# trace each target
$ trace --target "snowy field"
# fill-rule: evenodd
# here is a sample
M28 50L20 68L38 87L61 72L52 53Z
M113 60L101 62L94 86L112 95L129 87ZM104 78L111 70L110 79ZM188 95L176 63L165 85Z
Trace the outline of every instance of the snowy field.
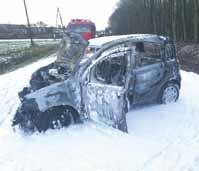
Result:
M56 58L50 57L5 75L0 75L0 171L98 171L199 171L199 80L199 76L195 74L182 71L182 87L179 101L177 103L168 105L153 105L137 108L130 111L127 115L129 134L126 134L114 129L101 125L97 125L90 121L80 125L74 125L59 131L55 130L48 131L44 134L36 134L29 136L23 134L19 132L13 132L11 126L11 120L16 109L19 104L19 100L17 96L17 92L27 85L32 72L41 67L51 62Z
M29 47L30 45L30 40L28 39L16 39L12 40L13 39L9 40L0 40L0 53L5 53L11 51L13 51ZM52 44L56 44L59 43L60 40L56 39L58 40L50 39L34 39L34 42L38 45Z

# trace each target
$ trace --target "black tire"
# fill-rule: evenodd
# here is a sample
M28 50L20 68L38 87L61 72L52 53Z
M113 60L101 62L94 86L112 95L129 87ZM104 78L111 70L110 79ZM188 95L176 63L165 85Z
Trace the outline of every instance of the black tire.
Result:
M39 132L44 131L45 131L48 129L59 129L71 125L69 124L81 123L81 121L78 112L71 107L67 106L55 106L57 107L53 107L42 113L41 112L41 116L38 119L36 123L38 124L36 126Z
M159 97L158 102L162 104L166 104L173 103L177 101L179 97L179 85L175 83L167 83L163 88L161 92L160 93Z

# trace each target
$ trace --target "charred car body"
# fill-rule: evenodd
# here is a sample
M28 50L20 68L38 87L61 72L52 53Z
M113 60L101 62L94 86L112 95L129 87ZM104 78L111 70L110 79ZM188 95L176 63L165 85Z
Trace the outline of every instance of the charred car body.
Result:
M59 49L57 53L57 57L56 61L50 64L39 69L33 73L29 82L30 86L29 87L25 87L19 94L20 100L23 101L24 97L24 96L37 90L55 83L63 81L69 78L74 67L80 57L84 54L85 50L85 49L88 45L88 41L84 40L82 36L77 33L73 32L64 32L64 37L60 43L60 45Z
M71 70L71 64L75 65L79 58L85 54L85 55L89 57L93 55L103 46L107 43L111 41L116 40L123 38L128 38L130 35L111 36L92 39L89 40L89 42L85 41L80 35L74 32L66 32L66 33L63 39L60 43L60 47L57 53L57 57L56 61L50 64L39 69L33 73L29 82L30 86L25 88L18 94L22 102L24 98L24 96L37 90L55 83L63 81L69 78L70 75L72 71Z
M74 68L70 75L65 81L48 86L26 95L17 111L13 121L13 125L17 125L26 130L33 130L44 131L50 128L58 128L69 125L71 123L80 123L82 119L87 118L105 123L121 130L127 133L126 114L130 106L146 103L169 103L174 102L178 99L181 81L179 69L176 57L174 44L167 38L155 35L130 35L125 38L115 40L104 45L93 56L89 57L85 56L81 58Z

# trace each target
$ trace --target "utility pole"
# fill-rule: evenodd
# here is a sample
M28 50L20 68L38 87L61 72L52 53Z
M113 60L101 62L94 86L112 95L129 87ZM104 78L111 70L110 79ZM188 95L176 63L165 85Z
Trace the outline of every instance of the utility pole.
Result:
M24 2L24 6L26 14L27 21L28 27L28 35L31 41L31 46L35 45L34 44L33 41L31 28L29 20L28 12L26 4L26 2L27 1L23 0Z
M59 8L57 8L56 17L56 28L58 28L58 17L59 13L58 15L59 11Z
M61 23L62 29L64 29L64 26L62 16L59 8L57 7L56 21L56 28L58 25L58 17Z
M58 20L60 20L61 25L63 32L65 31L64 24L63 23L62 15L61 15L60 9L57 7L57 13L56 13L56 27L58 29ZM55 36L55 37L57 37ZM56 39L56 38L55 39Z

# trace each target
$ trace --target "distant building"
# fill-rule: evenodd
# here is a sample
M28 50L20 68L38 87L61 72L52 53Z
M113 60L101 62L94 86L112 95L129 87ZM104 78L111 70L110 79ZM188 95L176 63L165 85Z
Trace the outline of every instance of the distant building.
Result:
M22 25L8 24L0 24L0 39L24 39L28 38L28 30L26 25ZM38 27L34 26L30 28L33 36L33 38L61 38L62 35L60 29L53 27Z

